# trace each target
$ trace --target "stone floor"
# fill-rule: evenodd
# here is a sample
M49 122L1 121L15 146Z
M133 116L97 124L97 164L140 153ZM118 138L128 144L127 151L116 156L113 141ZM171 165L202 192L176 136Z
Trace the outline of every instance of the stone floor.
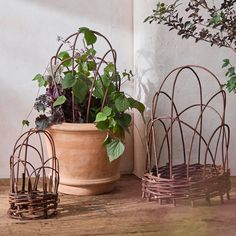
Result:
M150 236L181 236L236 236L236 179L233 179L233 187L231 193L231 200L225 200L225 204L220 204L220 198L214 198L210 207L203 201L199 201L194 208L185 204L179 204L175 207L171 205L163 205L159 206L156 202L148 202L141 199L140 180L134 176L129 176L123 176L117 184L115 191L109 194L95 196L83 197L68 195L60 195L59 213L56 218L51 219L32 221L22 221L9 219L6 214L8 207L8 188L6 180L0 180L0 236L26 236L30 235L35 236L42 236L46 235L59 236L65 235L69 236L84 235L126 235L139 236L143 235Z

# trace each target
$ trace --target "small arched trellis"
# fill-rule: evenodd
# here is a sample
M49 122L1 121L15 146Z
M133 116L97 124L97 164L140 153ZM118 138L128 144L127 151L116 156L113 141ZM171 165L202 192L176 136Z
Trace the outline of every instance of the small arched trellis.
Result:
M143 197L152 200L158 200L161 205L163 200L176 204L176 200L181 199L190 199L193 206L194 200L204 198L210 203L210 198L220 196L223 203L223 195L226 194L229 200L230 182L230 173L228 165L228 152L230 132L229 128L225 121L226 96L225 91L221 89L220 83L216 76L204 67L190 65L177 68L170 72L164 80L160 87L159 91L153 96L151 116L146 128L147 159L146 164L146 173L142 180L142 187ZM179 109L178 103L176 97L176 84L182 74L186 70L191 71L197 82L197 86L199 101L184 108ZM203 88L199 75L195 72L200 69L207 73L218 85L218 91L214 94L208 100L204 101ZM214 115L211 122L216 123L213 131L207 136L204 131L204 116L209 109ZM160 115L160 97L164 97L170 104L169 115ZM222 112L211 105L216 98L222 99ZM182 159L180 164L176 164L175 161L177 148L182 150L181 157ZM194 114L196 118L194 121L187 121L185 114L188 112ZM163 88L167 81L171 83L171 90L169 93ZM178 147L173 143L175 138L180 140ZM157 134L160 127L164 130L163 135ZM167 165L161 165L166 157ZM179 135L176 137L176 129Z
M57 213L58 197L59 171L59 165L56 157L55 146L52 137L47 131L43 130L31 129L20 136L16 142L14 148L13 153L10 158L10 188L9 199L10 207L8 211L9 217L19 219L30 219L47 218L56 214ZM46 159L44 155L43 138L46 138L51 147L52 152L52 156ZM37 137L38 135L38 144L33 145L33 143ZM38 162L36 167L35 162ZM34 164L32 161L34 158Z

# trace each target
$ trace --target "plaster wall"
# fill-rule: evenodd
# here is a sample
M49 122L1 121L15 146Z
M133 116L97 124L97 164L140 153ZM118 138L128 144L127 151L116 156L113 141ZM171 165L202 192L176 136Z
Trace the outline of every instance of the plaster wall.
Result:
M0 31L1 33L0 46L1 57L0 62L0 106L1 110L0 125L0 178L5 178L9 177L9 158L12 152L14 143L21 132L21 121L25 119L31 108L34 100L37 94L37 86L32 80L37 73L43 73L48 63L51 56L54 55L58 46L57 35L65 37L74 32L80 27L86 26L96 30L107 36L116 50L118 55L118 70L131 69L133 64L132 57L132 0L69 0L12 0L10 1L1 1L0 16ZM133 167L133 158L132 139L128 138L131 142L126 154L127 157L123 158L122 167L122 172L131 172ZM31 127L34 127L34 122L35 112L30 117ZM130 91L132 87L131 83L126 90Z

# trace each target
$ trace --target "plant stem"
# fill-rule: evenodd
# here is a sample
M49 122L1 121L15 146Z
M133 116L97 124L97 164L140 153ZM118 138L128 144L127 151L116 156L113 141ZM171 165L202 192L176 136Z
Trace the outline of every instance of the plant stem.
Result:
M73 91L72 93L72 117L73 123L75 123L75 101ZM77 40L80 34L80 32L78 32L75 37L75 38L72 51L72 58L76 58L75 57L75 52ZM74 71L76 66L75 63L74 59L72 61L72 74L74 77Z

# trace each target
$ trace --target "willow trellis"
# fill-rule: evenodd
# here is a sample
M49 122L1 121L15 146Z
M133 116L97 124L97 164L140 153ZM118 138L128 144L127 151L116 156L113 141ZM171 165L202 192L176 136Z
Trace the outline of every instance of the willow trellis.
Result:
M20 136L16 142L14 148L13 153L10 158L10 188L9 199L10 207L8 211L9 217L24 220L29 220L43 218L47 218L53 216L57 213L57 207L59 200L58 195L59 173L59 165L56 157L55 146L52 137L47 131L43 130L31 129ZM52 156L47 158L45 157L44 152L43 139L47 140L50 145L48 145L51 149Z
M142 179L142 197L151 200L157 200L160 204L165 203L172 203L175 205L177 200L184 199L189 199L193 206L196 199L205 199L209 204L212 197L219 196L223 204L223 195L226 195L229 200L230 182L230 172L228 164L228 152L230 133L229 127L225 122L226 96L225 92L216 76L206 68L199 66L190 65L174 69L165 78L159 89L155 94L152 101L151 117L146 128L146 139L147 151L146 172ZM179 109L178 102L176 98L178 86L177 82L182 75L186 70L192 73L191 79L196 79L197 85L195 88L198 92L199 101L195 102L189 106ZM215 93L204 101L202 81L199 75L202 72L206 73L204 80L208 79L209 87L211 82L217 83L218 89ZM209 110L215 115L211 118L211 122L216 124L214 131L204 132L205 115ZM160 106L163 98L170 104L168 114L162 115ZM219 98L222 102L222 111L215 107L213 103ZM185 113L190 112L197 118L193 121L186 118ZM179 159L181 159L181 163L176 164L176 153L180 147L181 151ZM165 85L167 82L171 91L166 92ZM179 139L180 145L174 145L175 138ZM160 131L160 126L163 131L161 136ZM165 166L162 160L167 160ZM183 99L187 99L182 93ZM176 129L179 135L176 137ZM205 134L210 132L210 136Z

